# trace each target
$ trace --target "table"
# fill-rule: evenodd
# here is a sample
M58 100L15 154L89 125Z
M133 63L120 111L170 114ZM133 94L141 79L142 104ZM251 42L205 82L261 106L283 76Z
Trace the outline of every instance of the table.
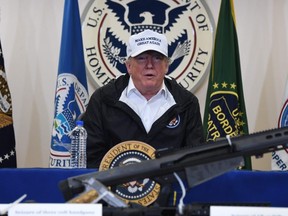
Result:
M190 189L188 189L187 194L184 200L185 203L243 203L266 203L274 207L288 207L288 172L274 171L256 171L234 170L205 182ZM94 169L66 169L44 168L27 168L5 169L0 169L0 203L8 203L12 202L24 194L28 194L24 202L49 203L65 203L63 195L58 186L59 182L70 177L92 172L98 171Z

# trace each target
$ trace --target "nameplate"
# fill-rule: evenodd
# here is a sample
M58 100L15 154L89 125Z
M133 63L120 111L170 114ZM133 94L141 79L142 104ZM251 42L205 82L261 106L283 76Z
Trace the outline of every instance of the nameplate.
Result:
M68 204L70 203L64 204L29 204L23 203L14 206L8 210L8 216L36 216L34 215L41 216L72 216L70 215L77 216L87 216L102 215L102 205L100 204Z
M239 206L241 207L233 206L211 206L210 209L210 216L287 216L288 214L288 208L274 207L249 207Z

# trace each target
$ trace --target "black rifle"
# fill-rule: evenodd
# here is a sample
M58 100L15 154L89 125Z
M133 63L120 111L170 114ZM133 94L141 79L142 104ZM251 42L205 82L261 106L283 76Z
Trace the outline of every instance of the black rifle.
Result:
M228 138L209 143L205 143L195 147L187 147L179 149L167 150L161 150L156 152L156 159L144 161L140 163L128 165L123 167L116 167L112 169L75 176L69 178L60 182L59 186L63 193L65 199L68 200L84 189L84 182L91 178L96 180L107 186L112 186L138 179L150 178L161 184L168 182L175 181L175 179L171 180L172 174L176 172L185 177L188 182L190 187L212 178L229 170L239 166L243 158L249 156L258 156L268 152L276 151L285 148L288 142L288 127L283 127L241 136Z

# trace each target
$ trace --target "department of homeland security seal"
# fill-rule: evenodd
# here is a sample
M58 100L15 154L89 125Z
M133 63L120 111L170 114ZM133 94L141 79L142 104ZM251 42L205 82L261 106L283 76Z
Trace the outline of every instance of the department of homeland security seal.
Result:
M58 74L57 85L55 100L55 114L53 122L50 159L50 167L70 167L70 155L69 151L71 142L70 133L75 126L76 126L75 121L78 116L85 111L86 107L88 103L88 93L86 89L76 77L75 75L68 73L63 73L59 75Z
M147 0L143 1L131 0L93 0L88 3L84 13L82 26L84 49L85 62L88 72L97 86L102 86L108 83L112 79L118 76L126 73L125 61L126 59L126 47L129 36L140 32L146 29L150 29L166 35L169 47L168 50L171 63L167 75L176 79L179 84L188 90L194 91L200 82L204 78L208 71L212 54L213 34L214 23L210 22L212 17L201 0L192 1L158 0Z
M144 160L149 160L155 158L155 149L149 145L143 142L137 141L125 141L115 146L108 151L103 158L99 167L100 171L111 169L118 166L128 166L131 164L139 163ZM132 181L119 185L118 184L115 188L111 188L112 191L122 199L127 202L132 202L137 203L143 206L147 206L153 203L158 197L160 190L160 185L154 181L153 181L148 178L143 179L133 180Z

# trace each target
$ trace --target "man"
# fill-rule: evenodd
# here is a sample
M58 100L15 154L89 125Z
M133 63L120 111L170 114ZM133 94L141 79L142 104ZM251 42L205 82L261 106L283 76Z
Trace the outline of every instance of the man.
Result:
M128 73L112 81L107 85L97 89L91 97L87 109L83 118L85 127L88 133L87 146L87 167L92 168L99 167L101 161L106 152L114 146L124 141L135 140L144 142L150 145L156 149L171 148L177 148L190 145L194 146L204 141L202 123L198 99L190 92L181 87L174 79L165 76L168 71L169 64L168 51L168 44L165 36L150 30L146 30L130 37L127 48L127 57L126 66Z

